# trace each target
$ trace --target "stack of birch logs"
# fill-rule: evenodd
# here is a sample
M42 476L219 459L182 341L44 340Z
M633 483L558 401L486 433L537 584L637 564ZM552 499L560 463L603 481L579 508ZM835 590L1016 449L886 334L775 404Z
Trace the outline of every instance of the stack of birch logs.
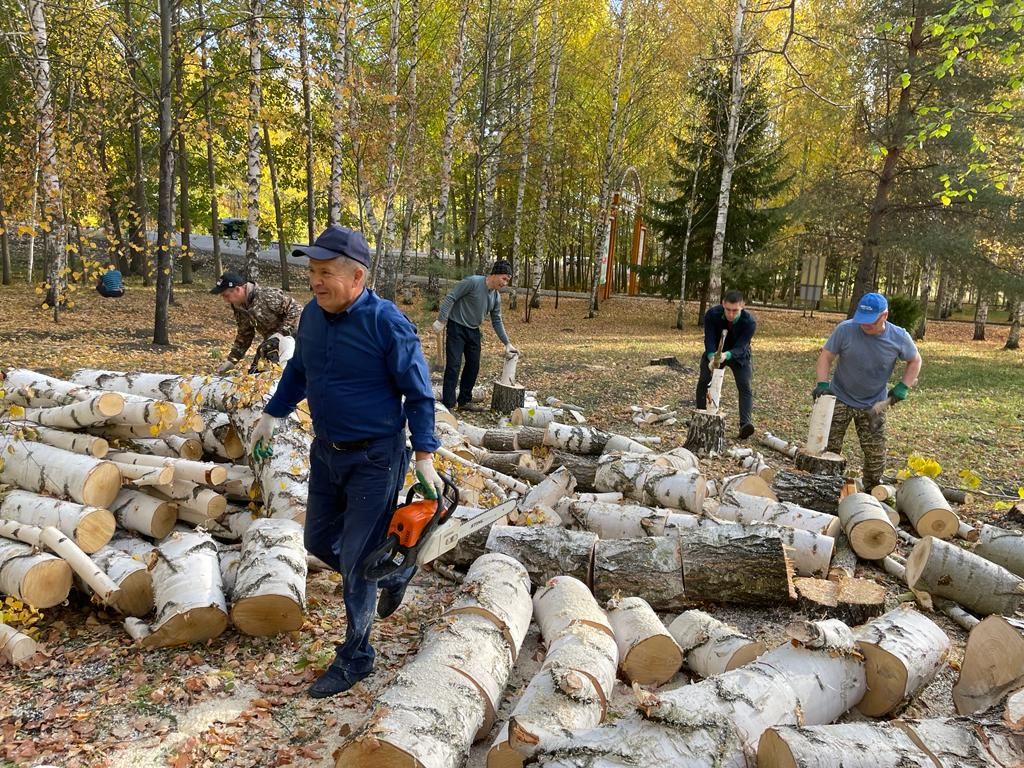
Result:
M296 630L303 624L306 560L302 538L308 436L295 421L275 439L275 457L254 467L236 461L248 456L248 436L271 382L255 377L246 385L230 379L81 370L65 381L22 369L6 370L2 385L5 416L0 433L0 482L10 486L0 497L0 591L40 609L64 602L74 584L94 601L125 617L126 630L148 647L199 642L222 633L230 619L241 632L262 636Z

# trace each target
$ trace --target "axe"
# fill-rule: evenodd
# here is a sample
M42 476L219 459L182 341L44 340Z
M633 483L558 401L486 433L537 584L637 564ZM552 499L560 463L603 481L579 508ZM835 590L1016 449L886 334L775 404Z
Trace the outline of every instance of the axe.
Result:
M720 368L724 345L727 334L727 329L722 331L720 339L712 362L710 367L712 371Z
M872 429L877 429L884 413L890 408L900 401L894 396L890 394L872 405L868 410L868 418L871 425ZM911 386L916 386L917 380L915 379Z

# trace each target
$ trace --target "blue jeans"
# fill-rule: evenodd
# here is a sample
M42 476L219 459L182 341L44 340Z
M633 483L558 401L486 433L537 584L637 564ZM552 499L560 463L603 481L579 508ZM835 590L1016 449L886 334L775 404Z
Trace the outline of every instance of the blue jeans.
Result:
M753 403L752 382L753 371L751 357L740 360L731 359L722 363L722 368L731 368L738 392L740 427L752 423L751 416ZM706 355L701 355L700 370L695 397L697 409L705 409L707 404L707 393L712 375L709 362Z
M333 665L353 674L367 673L373 668L375 653L368 639L376 607L378 588L395 589L408 581L415 571L415 565L379 581L369 581L362 576L363 558L383 543L409 463L404 430L393 436L369 441L367 447L355 450L337 451L322 439L314 439L311 449L307 507L304 541L307 550L342 575L347 624L345 642L337 647Z
M446 327L446 338L445 351L446 363L443 382L442 401L446 408L451 409L457 405L461 406L470 403L472 399L472 391L478 377L481 357L481 333L479 328L473 329L449 320ZM456 387L458 383L458 398L456 398ZM461 365L465 356L465 366ZM460 379L460 366L462 370Z

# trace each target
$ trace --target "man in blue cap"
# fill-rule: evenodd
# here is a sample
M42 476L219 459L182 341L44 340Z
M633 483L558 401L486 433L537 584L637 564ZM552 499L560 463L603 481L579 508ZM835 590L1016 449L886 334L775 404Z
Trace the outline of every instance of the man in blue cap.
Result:
M408 423L417 474L426 496L443 492L442 482L433 465L433 451L440 445L434 434L434 402L427 367L414 326L392 302L380 298L365 286L369 268L369 247L360 232L332 224L312 245L296 248L292 254L309 258L309 282L315 297L303 309L296 336L296 349L250 438L255 457L265 457L274 429L306 397L315 434L311 447L305 534L305 548L342 575L347 624L345 641L336 648L336 659L309 689L310 696L320 698L343 693L372 672L375 654L369 640L375 606L378 617L388 617L400 604L415 565L378 582L368 580L362 575L364 558L383 543L409 463L405 428Z
M838 324L823 347L817 362L817 383L813 392L814 400L822 394L832 394L837 398L827 446L828 451L840 453L850 421L854 421L864 457L863 486L866 491L880 483L885 461L885 408L879 406L888 400L893 403L905 400L922 367L922 359L911 337L905 329L887 322L888 308L886 297L873 291L863 296L853 317ZM889 381L898 360L907 362L900 381L887 391ZM829 377L833 362L838 360L830 382Z

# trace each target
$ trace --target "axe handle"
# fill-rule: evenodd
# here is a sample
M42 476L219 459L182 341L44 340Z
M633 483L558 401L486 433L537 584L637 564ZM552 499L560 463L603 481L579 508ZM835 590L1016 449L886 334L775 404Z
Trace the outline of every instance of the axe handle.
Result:
M727 329L722 331L712 365L712 371L720 367L725 340L728 332Z

